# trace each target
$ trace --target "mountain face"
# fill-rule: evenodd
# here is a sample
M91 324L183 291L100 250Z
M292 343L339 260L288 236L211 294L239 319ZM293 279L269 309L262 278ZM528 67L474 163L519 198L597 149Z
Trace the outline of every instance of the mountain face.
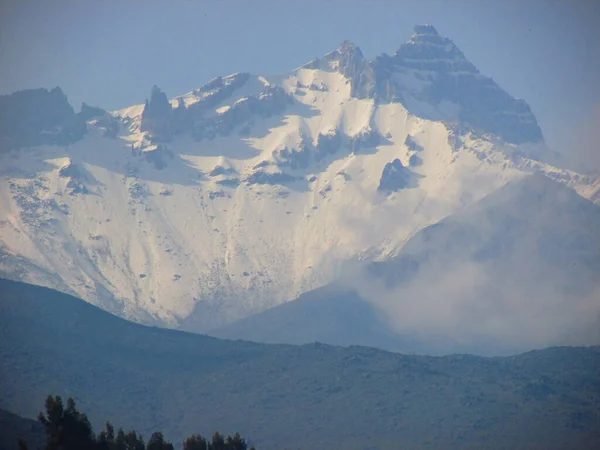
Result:
M411 39L400 47L392 57L383 56L377 59L374 64L379 74L378 78L386 81L393 91L400 93L404 98L404 103L418 102L438 106L438 111L444 111L448 116L446 120L458 120L486 133L490 133L512 143L537 142L543 139L541 131L528 105L522 100L515 99L499 87L492 79L482 75L454 44L450 39L440 36L432 26L417 26ZM443 105L449 106L445 111Z
M346 41L340 48L283 76L262 76L240 73L214 79L192 92L170 99L156 86L146 103L111 112L84 105L78 114L65 106L62 95L33 90L0 98L0 103L23 114L2 114L2 142L11 142L0 153L0 275L49 286L77 295L109 311L140 322L206 331L276 306L337 279L347 260L384 261L397 254L417 232L454 214L526 174L535 173L561 183L586 198L598 201L599 180L562 167L559 156L545 146L538 124L525 102L515 99L477 71L456 46L429 26L419 26L397 53L366 60L358 47ZM71 119L85 128L59 140ZM559 241L568 232L558 227Z
M516 353L530 348L600 341L600 208L563 185L536 173L509 182L491 194L413 235L393 257L352 267L336 281L344 288L329 287L312 291L293 301L210 332L219 337L275 343L307 343L316 341L341 345L367 345L396 351L435 354L461 353L494 354Z
M317 344L294 346L225 341L195 334L138 325L115 317L78 299L46 288L0 280L0 375L3 389L0 393L0 407L26 417L35 417L49 393L73 397L98 430L107 422L141 432L146 439L157 429L176 444L193 433L210 434L216 429L228 433L238 431L260 448L282 448L293 443L293 448L381 448L457 449L474 448L499 449L596 449L600 443L600 347L574 347L552 348L504 358L485 358L463 355L436 357L402 355L361 347L343 348Z

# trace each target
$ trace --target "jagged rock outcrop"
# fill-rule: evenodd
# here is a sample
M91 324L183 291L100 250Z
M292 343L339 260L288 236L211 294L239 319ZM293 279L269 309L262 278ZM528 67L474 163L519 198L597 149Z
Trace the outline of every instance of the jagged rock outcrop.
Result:
M283 112L287 105L291 104L293 100L285 91L284 89L278 86L268 85L263 90L258 96L252 95L238 100L215 115L200 119L194 123L194 127L192 135L195 140L212 139L218 136L226 136L232 133L235 128L241 128L244 126L256 116L265 118Z
M18 91L12 94L0 96L0 148L5 149L39 145L64 145L75 142L83 137L87 130L85 122L82 117L76 115L65 94L60 88L57 87L51 90L43 89L33 89Z
M225 167L221 165L217 165L209 172L209 176L213 177L217 176L224 175L236 174L237 172L234 168L230 167Z
M88 105L83 101L80 112L76 114L83 122L89 122L94 128L103 129L103 137L116 138L120 130L120 122L118 118L110 114L102 108Z
M358 133L351 138L351 147L353 151L357 152L364 148L372 148L380 145L381 141L381 136L377 130L369 126Z
M260 170L259 170L249 175L244 181L249 185L256 184L261 184L278 185L287 183L295 181L295 177L289 174L282 172L274 172L270 173Z
M327 54L323 57L309 63L303 67L310 69L325 69L338 71L350 81L351 91L352 96L358 98L373 98L376 87L376 75L368 61L364 59L362 52L359 47L349 41L344 41L339 48Z
M338 129L333 129L326 133L319 133L317 137L316 145L314 146L314 150L315 160L319 161L327 155L334 154L338 151L341 145L342 141L342 135Z
M172 134L172 123L173 113L171 105L165 93L156 85L152 87L150 99L147 99L142 115L140 130L148 132L152 140L156 142L167 142L171 140Z
M91 106L82 101L81 109L79 113L83 120L88 121L97 118L105 116L107 114L106 110L99 107Z
M222 186L233 188L236 188L240 183L240 179L236 177L234 178L224 178L216 181L216 183Z
M409 157L409 161L408 163L410 167L414 167L422 165L423 162L421 158L417 154L413 154Z
M146 102L141 120L140 130L148 132L150 140L155 143L168 142L177 134L191 132L191 136L198 141L205 139L211 140L218 136L228 136L237 128L240 134L249 134L254 116L267 117L280 113L293 101L283 88L266 83L260 93L241 98L229 105L218 106L231 97L234 92L248 82L250 75L246 73L239 73L224 77L215 78L200 88L182 97L178 97L176 107L172 107L165 94L157 86L153 87L150 98Z
M207 83L198 89L194 90L193 94L195 98L188 107L191 115L197 118L201 115L218 105L228 98L238 89L245 85L250 78L250 74L246 73L238 73L223 77L217 77Z
M310 160L310 150L313 146L303 140L298 143L297 148L288 148L287 146L283 146L273 151L273 156L276 160L276 164L280 167L289 167L294 170L299 169L305 169L308 167ZM261 163L264 164L268 162L264 161ZM259 169L259 166L255 167Z
M383 170L378 189L378 191L386 193L395 192L408 187L410 173L403 165L399 159L396 159L391 162L386 164Z
M84 168L70 161L59 169L59 177L68 179L66 186L70 195L83 194L88 194L89 190L86 185L90 181L91 177Z
M157 170L161 170L167 167L169 161L171 161L174 157L173 152L165 145L158 145L154 148L143 150L143 154L147 162L152 164Z
M405 138L404 144L409 150L416 151L422 151L423 147L417 143L411 135L407 135L406 140Z

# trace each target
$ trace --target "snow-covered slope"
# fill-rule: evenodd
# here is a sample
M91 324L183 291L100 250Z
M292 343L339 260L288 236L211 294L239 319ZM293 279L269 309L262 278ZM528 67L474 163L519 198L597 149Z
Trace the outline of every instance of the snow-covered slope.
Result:
M560 157L546 147L526 103L515 100L470 65L459 50L429 27L417 27L411 39L393 56L366 61L356 46L346 42L338 49L283 76L257 76L241 73L216 79L187 94L170 100L156 87L147 103L89 119L86 137L67 144L26 147L0 152L0 274L66 290L102 307L132 319L204 331L284 302L334 279L344 261L353 258L380 260L397 253L405 241L423 228L476 201L524 173L537 172L559 181L589 199L597 194L598 180L560 167ZM481 91L490 97L481 104ZM486 104L486 116L478 114Z

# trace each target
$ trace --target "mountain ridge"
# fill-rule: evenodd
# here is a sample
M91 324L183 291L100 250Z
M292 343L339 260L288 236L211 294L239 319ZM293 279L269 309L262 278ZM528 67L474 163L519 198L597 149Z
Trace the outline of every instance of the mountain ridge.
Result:
M467 355L435 357L396 354L365 347L342 348L319 344L298 346L258 344L240 341L225 341L195 334L140 325L123 320L81 300L46 288L0 279L0 356L2 360L0 406L24 417L35 417L48 393L73 397L98 429L108 419L125 428L134 428L146 437L159 428L175 443L195 432L238 431L262 448L275 448L284 443L294 442L298 448L342 446L349 449L370 448L476 448L555 449L563 448L592 449L600 442L597 374L600 369L600 347L572 347L552 348L504 358L484 358Z

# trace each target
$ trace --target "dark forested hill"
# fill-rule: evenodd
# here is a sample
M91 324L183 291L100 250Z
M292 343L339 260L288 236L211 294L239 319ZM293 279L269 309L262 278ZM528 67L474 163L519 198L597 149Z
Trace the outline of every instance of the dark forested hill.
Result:
M317 344L299 346L258 344L223 340L182 332L141 326L118 318L73 297L44 288L0 280L0 407L26 417L35 417L48 393L74 397L98 428L108 419L120 426L137 429L147 436L153 430L162 430L174 443L195 432L209 434L216 429L226 432L238 431L263 449L289 448L292 441L298 449L405 449L422 448L458 449L473 448L500 449L592 449L600 446L600 348L556 347L506 358L485 358L463 355L441 357L409 356L361 347L335 347Z
M16 450L17 448L19 439L26 439L28 446L31 450L41 449L44 442L44 433L42 425L37 421L23 418L4 410L0 409L0 450Z

